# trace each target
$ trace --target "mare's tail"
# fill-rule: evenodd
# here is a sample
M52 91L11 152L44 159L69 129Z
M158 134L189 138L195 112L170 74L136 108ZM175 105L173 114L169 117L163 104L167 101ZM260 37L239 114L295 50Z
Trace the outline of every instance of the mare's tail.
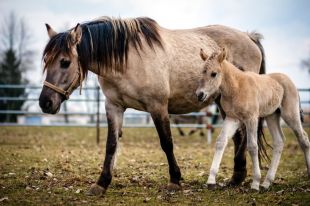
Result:
M263 130L264 118L259 118L258 129L257 133L258 132L257 136L258 140L259 156L260 164L261 166L261 160L263 159L268 162L270 161L270 159L267 153L266 146L273 148L268 144L265 138L264 132ZM252 33L248 33L249 36L259 49L261 53L262 58L260 67L259 74L265 74L266 72L265 53L264 49L261 43L262 38L263 40L263 35L259 33L255 32L250 32Z

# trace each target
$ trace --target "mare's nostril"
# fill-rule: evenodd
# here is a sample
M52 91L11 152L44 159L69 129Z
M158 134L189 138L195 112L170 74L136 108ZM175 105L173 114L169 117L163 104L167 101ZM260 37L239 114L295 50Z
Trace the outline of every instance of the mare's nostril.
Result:
M45 108L48 109L50 109L52 105L52 101L51 100L47 100L45 104Z

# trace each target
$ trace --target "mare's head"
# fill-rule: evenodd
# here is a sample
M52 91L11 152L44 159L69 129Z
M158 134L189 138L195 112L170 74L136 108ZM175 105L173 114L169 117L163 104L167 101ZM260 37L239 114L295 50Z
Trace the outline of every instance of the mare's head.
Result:
M64 100L68 99L73 90L77 88L80 84L83 79L83 75L80 68L78 55L77 50L77 45L81 42L82 30L79 24L73 29L66 32L61 33L57 33L46 23L47 32L50 38L47 44L43 53L44 67L44 71L46 71L46 77L43 88L41 92L39 100L39 104L43 112L46 113L54 114L58 112L61 104Z
M222 81L222 62L226 59L227 53L225 48L219 53L213 53L213 54L209 56L201 49L200 52L201 59L205 62L203 67L202 74L202 78L200 79L199 86L196 91L196 93L198 100L203 102L215 93L218 92Z

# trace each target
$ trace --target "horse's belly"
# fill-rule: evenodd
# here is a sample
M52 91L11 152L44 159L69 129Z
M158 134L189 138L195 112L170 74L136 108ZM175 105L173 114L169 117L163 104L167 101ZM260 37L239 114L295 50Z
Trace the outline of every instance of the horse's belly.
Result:
M168 108L168 112L171 114L183 114L193 112L197 112L201 110L203 108L209 105L213 102L214 98L210 98L204 102L198 102L196 95L195 97L191 99L182 97L178 98L171 98L169 99Z
M274 81L270 82L268 83L270 84L264 83L269 86L267 87L269 88L265 88L264 91L260 91L261 93L259 100L259 112L261 117L264 117L269 115L273 113L280 107L283 97L284 90L283 89L281 86L281 85Z
M273 113L279 108L280 104L275 104L277 105L274 105L266 107L260 108L260 117L265 117Z

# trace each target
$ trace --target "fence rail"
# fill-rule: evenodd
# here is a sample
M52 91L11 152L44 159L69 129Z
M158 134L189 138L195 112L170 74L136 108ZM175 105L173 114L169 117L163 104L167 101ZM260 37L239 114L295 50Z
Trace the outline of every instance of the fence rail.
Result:
M92 91L91 98L83 96L83 98L74 96L66 102L75 104L79 103L83 103L89 104L93 103L94 108L96 109L91 112L87 111L86 112L66 111L62 111L53 116L63 116L68 119L74 116L92 116L94 121L83 124L74 123L70 123L70 121L64 122L59 122L46 124L40 123L26 123L28 122L20 123L4 122L0 123L0 126L72 126L99 127L99 124L102 128L107 126L104 121L100 121L100 116L106 115L102 108L103 104L105 100L104 96L101 94L99 86L94 86L92 87L85 87L81 90L86 91ZM38 91L42 90L42 86L32 85L0 85L0 89L26 89L26 95L20 97L4 96L0 96L0 102L4 102L8 104L17 101L23 101L29 103L37 102L39 94ZM38 109L37 111L21 110L8 110L0 108L0 115L17 115L27 117L31 116L46 117L51 117L51 115L44 114ZM304 114L310 116L310 88L301 88L299 90L300 94L304 94L308 93L307 97L302 99L301 103L305 109ZM125 113L124 118L129 116L133 118L136 117L143 117L150 118L149 114L144 112L136 113L138 112L130 113ZM155 126L152 123L148 124L124 124L124 127L151 127ZM187 127L195 127L200 128L205 127L205 125L193 124L187 124L177 125L171 124L172 127L178 127L176 126ZM203 112L192 112L194 113L184 114L181 116L204 116L207 114ZM215 125L216 127L221 125Z

